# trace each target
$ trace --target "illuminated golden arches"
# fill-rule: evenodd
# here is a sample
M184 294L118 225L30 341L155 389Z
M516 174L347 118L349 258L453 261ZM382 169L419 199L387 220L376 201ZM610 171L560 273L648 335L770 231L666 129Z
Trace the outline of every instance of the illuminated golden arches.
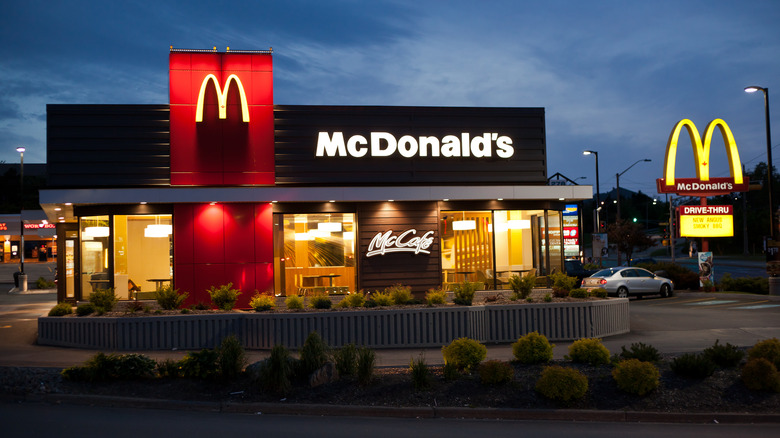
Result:
M217 93L220 119L227 119L226 108L227 96L231 81L235 81L240 95L243 122L249 122L249 114L246 96L243 86L237 75L231 74L226 80L224 89L221 88L214 74L209 74L204 78L199 92L196 111L196 122L201 122L203 118L203 109L205 93L209 80L213 82Z
M678 138L683 127L687 129L693 148L697 177L701 181L709 181L709 158L712 135L716 127L720 129L726 149L731 174L734 179L735 184L743 184L743 178L741 165L735 140L729 127L723 119L716 119L710 122L706 128L703 144L696 127L690 119L683 119L677 123L670 135L667 145L664 169L665 185L674 186L674 178Z

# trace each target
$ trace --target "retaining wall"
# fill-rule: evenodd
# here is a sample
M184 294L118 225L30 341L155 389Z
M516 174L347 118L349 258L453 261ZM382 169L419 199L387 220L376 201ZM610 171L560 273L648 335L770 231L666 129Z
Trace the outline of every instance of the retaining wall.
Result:
M235 333L247 349L270 349L277 343L293 349L299 349L310 332L316 330L331 347L340 347L349 343L375 348L439 347L461 337L468 337L486 343L507 343L535 330L554 342L594 337L603 337L630 332L628 299L607 300L559 303L432 307L407 309L286 313L230 313L226 314L126 317L39 317L38 322L38 344L45 345L105 350L162 350L173 349L188 350L217 347L225 337Z

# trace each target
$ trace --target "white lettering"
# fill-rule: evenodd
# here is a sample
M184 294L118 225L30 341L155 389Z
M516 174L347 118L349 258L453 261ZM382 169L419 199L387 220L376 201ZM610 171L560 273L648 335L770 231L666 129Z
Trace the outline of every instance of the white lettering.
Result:
M492 158L494 150L497 157L506 159L514 156L513 140L507 136L501 136L497 133L485 133L474 137L469 133L462 133L458 135L445 135L440 139L434 136L420 136L404 135L398 140L393 134L386 132L370 132L370 141L363 135L354 135L345 140L344 132L319 132L315 156L320 157L328 156L351 157L359 158L368 155L376 157L388 157L397 153L405 158L424 157L444 157L448 158L461 157ZM682 185L678 183L678 189L682 189Z
M397 143L395 138L392 134L384 132L371 132L371 152L372 156L389 156L396 152L397 147ZM381 143L384 140L388 146L382 150Z
M406 252L410 252L416 254L430 254L429 248L433 243L434 239L433 237L434 231L429 231L421 236L416 236L418 230L414 229L408 229L398 235L393 235L393 230L389 230L383 233L377 233L371 241L368 247L366 257L370 257L378 255L383 255L387 253ZM409 235L415 235L407 240L406 239Z
M512 139L507 136L500 136L497 140L497 146L498 148L496 152L500 158L511 158L514 154L514 149L512 145Z
M491 156L491 146L492 142L490 133L486 133L482 136L474 137L471 141L471 154L475 157L479 158Z
M409 158L413 157L417 155L418 149L418 144L415 138L409 135L405 135L401 137L398 143L398 150L400 154L404 157Z
M458 137L453 135L448 135L443 138L442 143L442 155L445 157L460 157L460 142Z
M360 135L356 135L351 137L350 137L347 143L347 149L350 155L354 157L361 157L365 156L368 151L367 145L367 141L365 137ZM358 148L357 145L362 145L363 147Z
M316 156L320 157L326 154L329 156L333 156L337 154L340 156L346 156L344 137L342 132L334 132L332 138L329 138L327 132L319 132L318 141L316 152Z

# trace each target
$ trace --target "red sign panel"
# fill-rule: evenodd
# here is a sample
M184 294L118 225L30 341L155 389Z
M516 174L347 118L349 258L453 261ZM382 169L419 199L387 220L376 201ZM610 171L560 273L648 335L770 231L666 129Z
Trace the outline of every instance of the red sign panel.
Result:
M679 207L681 215L729 215L733 214L733 205L684 205Z
M702 181L696 178L676 178L673 186L666 186L664 178L657 179L657 188L659 193L676 193L682 196L692 196L703 197L729 194L735 192L747 192L750 184L746 180L741 184L734 183L734 178L718 177L714 177L706 181Z
M170 131L171 150L170 155L171 185L206 185L210 186L237 185L274 185L274 149L272 59L270 52L253 53L173 51L169 55Z

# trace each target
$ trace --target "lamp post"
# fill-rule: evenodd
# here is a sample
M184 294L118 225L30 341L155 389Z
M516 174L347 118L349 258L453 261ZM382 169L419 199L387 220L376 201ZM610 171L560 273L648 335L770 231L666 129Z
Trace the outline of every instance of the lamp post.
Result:
M23 158L26 148L21 146L16 148L16 151L20 153L20 274L18 278L19 285L18 283L19 290L24 291L27 289L26 277L24 273L24 221L22 217L23 210L24 192L23 165Z
M640 159L635 162L630 166L623 171L616 174L617 195L616 197L617 201L616 218L616 223L619 223L621 219L621 215L620 200L621 198L619 180L621 175L625 174L629 170L638 163L643 162L651 162L651 159ZM621 259L621 254L619 249L617 249L617 264L620 265L622 260Z
M770 228L770 238L774 241L775 234L774 219L773 196L773 182L772 169L773 165L772 158L771 137L770 126L769 101L769 93L768 88L756 86L751 86L744 88L745 92L752 93L760 90L764 93L765 113L766 136L767 146L767 155L768 193Z
M591 154L595 156L596 184L596 205L594 209L595 212L594 233L598 233L600 231L599 228L600 219L599 215L600 203L599 175L598 156L598 152L590 150L583 151L583 155L591 155Z

